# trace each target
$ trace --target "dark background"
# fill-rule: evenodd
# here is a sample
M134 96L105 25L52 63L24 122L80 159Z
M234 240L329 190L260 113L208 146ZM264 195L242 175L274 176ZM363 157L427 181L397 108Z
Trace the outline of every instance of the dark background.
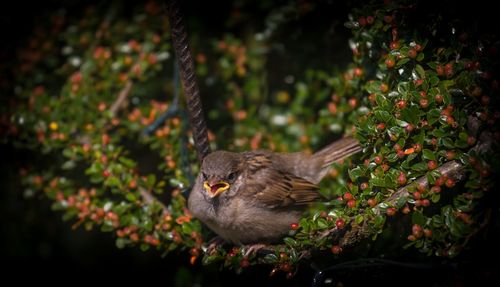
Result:
M36 280L51 283L92 282L108 282L156 281L166 286L218 286L222 285L269 286L283 285L294 286L312 285L316 269L305 263L293 280L286 280L281 273L269 279L269 269L264 267L251 268L239 276L232 271L223 271L214 266L204 267L199 264L190 266L188 253L171 254L164 258L154 251L142 252L137 247L120 250L115 247L114 237L109 234L95 231L87 232L82 229L71 230L71 223L62 222L60 213L51 211L49 200L42 196L34 199L24 199L18 171L20 164L34 160L35 156L26 151L16 149L8 142L2 142L0 148L0 259L2 274L14 276L20 281ZM487 232L472 242L469 249L456 259L450 261L435 259L423 261L418 254L388 247L385 257L397 262L372 267L363 262L359 268L341 268L325 272L325 277L332 277L334 282L342 281L347 286L370 283L377 285L401 286L406 285L453 286L492 285L499 282L499 220L494 217ZM320 1L325 9L319 9L299 22L291 22L282 33L286 52L269 57L269 67L274 67L276 76L283 74L283 65L277 64L293 60L295 64L284 67L299 77L303 67L323 68L330 63L336 63L342 68L351 59L347 44L348 31L342 26L352 6L364 4L362 2ZM62 1L31 2L25 1L16 1L8 4L0 4L0 61L11 59L18 47L33 28L37 20L62 7L66 7L70 13L76 13L88 1L76 1L70 5ZM226 32L222 21L230 12L231 5L225 1L188 1L189 5L184 5L186 19L190 27L198 29L197 33L206 33L212 36L221 36ZM480 31L498 33L498 14L489 1L475 1L463 6L450 1L442 3L425 4L457 14L460 25L478 25ZM281 77L270 76L270 85L280 85ZM318 45L316 36L332 36ZM354 251L349 260L357 259ZM387 248L391 242L386 242L382 248ZM414 265L402 265L403 261ZM254 13L262 13L257 8Z

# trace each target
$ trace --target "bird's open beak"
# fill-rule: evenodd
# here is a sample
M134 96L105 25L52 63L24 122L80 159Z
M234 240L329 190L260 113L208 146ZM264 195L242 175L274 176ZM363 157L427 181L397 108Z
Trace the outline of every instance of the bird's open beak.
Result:
M212 198L217 196L226 190L229 189L230 185L226 182L224 181L220 181L215 184L211 185L210 185L208 181L205 181L204 183L204 187L206 190L209 196L212 197Z

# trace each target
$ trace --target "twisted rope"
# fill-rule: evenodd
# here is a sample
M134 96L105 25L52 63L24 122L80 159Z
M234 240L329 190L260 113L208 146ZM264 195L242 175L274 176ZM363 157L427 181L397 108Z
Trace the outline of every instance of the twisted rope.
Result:
M167 11L172 35L172 39L177 59L186 99L190 125L193 133L194 142L197 152L198 159L200 164L205 156L210 153L210 149L208 139L207 127L205 122L201 100L194 67L194 63L190 53L187 34L177 0L169 0L167 3Z

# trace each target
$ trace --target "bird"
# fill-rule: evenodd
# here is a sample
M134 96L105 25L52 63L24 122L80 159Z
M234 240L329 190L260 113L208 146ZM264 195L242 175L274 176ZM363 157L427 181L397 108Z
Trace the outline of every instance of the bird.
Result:
M297 223L310 203L327 200L318 191L318 184L329 171L332 163L346 158L360 151L361 147L356 139L351 137L345 137L328 145L314 154L304 152L282 153L264 150L247 151L238 153L221 150L215 151L209 154L203 159L200 170L188 199L188 208L194 217L198 219L215 232L222 241L236 245L267 244L273 244L278 242L290 232L292 223Z

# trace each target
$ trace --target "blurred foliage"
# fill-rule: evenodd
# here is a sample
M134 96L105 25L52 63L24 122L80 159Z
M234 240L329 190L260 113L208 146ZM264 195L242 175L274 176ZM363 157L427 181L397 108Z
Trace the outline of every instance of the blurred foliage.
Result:
M410 218L405 229L409 243L400 241L398 246L412 246L429 255L455 257L487 221L494 174L499 170L498 147L498 81L495 73L498 57L496 39L475 32L474 27L460 26L446 15L422 12L429 7L406 3L372 4L353 9L345 25L351 32L352 60L344 70L330 61L311 67L300 61L301 74L284 73L282 88L270 90L270 81L277 81L269 72L269 65L286 65L270 56L277 51L293 49L293 43L281 43L277 35L328 4L303 1L264 2L252 5L249 1L235 1L223 26L242 33L225 33L213 38L203 37L203 28L193 29L191 41L210 130L211 147L236 151L263 149L279 151L315 150L344 134L356 135L364 147L362 155L335 165L329 177L321 183L321 192L332 201L314 207L300 222L292 226L289 235L271 254L243 257L246 247L220 248L210 255L203 252L212 235L187 211L184 195L198 169L184 112L176 113L160 124L150 136L144 131L169 110L183 111L183 102L174 99L177 87L168 23L159 3L151 1L132 9L119 9L116 4L87 7L79 17L67 17L64 12L57 12L37 26L15 60L1 66L2 73L12 75L13 81L1 80L2 114L0 125L2 141L12 142L17 149L35 151L47 164L40 166L27 164L19 170L27 198L42 192L53 201L53 209L64 211L64 219L89 230L95 228L115 234L117 247L138 246L142 251L155 247L162 255L174 250L189 250L192 265L202 256L204 263L218 263L240 271L250 265L264 263L293 276L299 263L313 252L332 253L331 262L341 261L343 248L336 238L323 235L329 230L340 231L346 226L369 224L373 241L384 231L386 219L400 212ZM451 159L459 161L466 169L467 180L457 183L435 170ZM393 193L402 186L409 186L410 196L388 201ZM479 141L491 141L492 148L481 153L471 150ZM139 162L144 148L156 158L151 162ZM411 183L423 176L430 186L418 186ZM477 127L470 128L470 118L477 118ZM257 14L267 15L262 19L251 18ZM247 7L258 10L253 15Z

